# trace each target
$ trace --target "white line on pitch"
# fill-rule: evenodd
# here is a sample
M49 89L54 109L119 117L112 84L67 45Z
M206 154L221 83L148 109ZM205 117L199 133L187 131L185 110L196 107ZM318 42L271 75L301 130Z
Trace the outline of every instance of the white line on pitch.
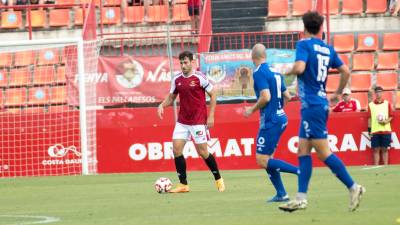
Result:
M383 167L385 166L382 165L378 166L374 166L362 168L362 170L367 170L378 169Z
M19 215L0 215L0 219L1 217L6 218L26 218L31 219L38 220L40 221L28 221L26 222L18 223L18 225L23 225L40 224L47 224L56 222L60 221L60 218L55 217L43 216L37 216ZM9 224L12 225L16 225L14 224Z

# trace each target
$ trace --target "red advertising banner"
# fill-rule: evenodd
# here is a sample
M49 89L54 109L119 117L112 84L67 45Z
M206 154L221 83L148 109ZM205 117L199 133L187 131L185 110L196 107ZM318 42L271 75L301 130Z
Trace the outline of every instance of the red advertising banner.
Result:
M98 112L98 136L98 172L103 173L130 172L161 171L175 171L172 150L172 134L174 126L172 108L168 108L163 120L158 119L155 108L137 108L135 109L127 109L105 110ZM216 126L210 130L212 139L208 142L209 150L216 156L220 169L253 169L258 168L255 162L255 139L258 129L258 114L246 119L242 115L242 111L245 104L227 104L218 106L216 112ZM331 114L328 124L330 148L348 165L372 165L372 153L370 147L370 139L367 133L367 112L358 112L356 113L339 113ZM292 102L286 108L289 118L289 124L280 141L275 157L297 165L297 157L296 153L298 144L299 110L299 102ZM392 147L389 154L391 164L400 164L400 144L399 139L400 125L400 112L396 111L392 126L394 130L392 137ZM204 170L208 167L198 155L192 143L188 142L185 147L184 154L187 159L188 170ZM317 166L324 165L314 156L313 164Z
M128 103L150 103L163 101L169 90L171 77L168 57L153 56L139 57L128 56L110 57L101 56L99 59L98 74L92 74L93 77L88 80L97 84L97 103L100 105L112 105ZM178 59L174 58L173 70L179 71L180 67Z

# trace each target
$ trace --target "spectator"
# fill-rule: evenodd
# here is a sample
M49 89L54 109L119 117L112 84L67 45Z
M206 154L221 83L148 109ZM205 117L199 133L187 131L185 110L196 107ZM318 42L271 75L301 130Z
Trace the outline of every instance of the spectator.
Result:
M375 100L369 103L368 112L369 110L369 127L368 129L372 136L371 139L371 146L373 150L373 154L374 164L378 165L380 161L380 154L382 154L382 158L385 165L388 165L388 149L391 143L391 132L392 132L390 123L392 119L392 107L390 103L382 98L382 94L383 88L377 85L374 89L375 96Z
M194 33L198 33L199 27L200 18L199 17L200 14L201 0L188 0L188 8L189 14L192 18L191 21L191 29L194 30Z
M400 4L399 0L391 0L390 4L389 9L391 12L393 9L392 16L397 16L399 11L400 11Z
M333 109L332 111L335 112L351 112L360 111L361 108L360 103L357 99L355 99L351 98L351 90L348 88L344 88L342 94L342 100L339 102L337 104Z

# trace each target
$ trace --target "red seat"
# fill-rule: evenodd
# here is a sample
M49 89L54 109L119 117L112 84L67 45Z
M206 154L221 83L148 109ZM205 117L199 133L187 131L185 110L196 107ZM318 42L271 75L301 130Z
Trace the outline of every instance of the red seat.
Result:
M16 53L15 51L14 64L16 66L25 66L35 64L35 52L33 51L17 51Z
M52 87L50 93L50 103L67 103L67 93L66 86L54 86L56 87Z
M60 84L64 84L66 83L66 79L65 68L64 66L60 66L57 68L57 72L55 78L55 83Z
M358 71L362 70L366 71L370 71L374 69L374 54L372 53L360 53L358 54L354 54L353 57L353 66L352 70L354 71Z
M0 67L11 67L12 65L13 54L12 53L2 52L4 53L0 53Z
M176 4L178 5L173 5L172 13L173 17L172 16L172 21L190 21L191 19L189 15L188 9L188 5L186 4Z
M148 7L148 18L147 22L167 22L168 20L168 6L166 5L153 5Z
M1 28L22 28L22 16L21 11L5 11L1 12Z
M371 81L372 75L369 73L365 74L351 74L351 86L350 86L352 91L367 91L370 89L371 85Z
M342 14L361 14L363 11L363 0L343 0L342 5Z
M339 0L329 0L329 11L331 15L337 15L339 12ZM325 14L327 13L326 6L326 1L324 0L323 3L323 13Z
M339 83L340 79L340 75L338 74L329 74L327 77L326 91L329 92L335 92L337 90Z
M55 3L56 4L74 4L79 3L79 0L78 1L77 3L75 0L56 0Z
M83 25L83 18L84 20L83 9L81 8L76 8L74 11L74 16L75 14L74 21L75 25ZM85 11L85 16L87 16L87 11Z
M31 84L31 73L28 67L24 67L22 68L13 69L10 71L9 78L9 86L26 86Z
M48 104L49 102L49 88L47 87L34 87L28 89L28 103L29 105Z
M55 48L51 49L46 49L40 50L40 51L38 55L38 61L37 65L47 65L58 64L59 62L59 50Z
M397 70L399 67L398 52L384 52L378 54L378 61L377 70Z
M352 34L335 34L333 38L333 43L336 51L339 52L350 52L354 50L354 35Z
M7 87L8 85L8 71L6 70L0 70L0 88L3 87Z
M34 68L33 79L33 85L51 84L54 83L54 78L55 70L54 66L44 66L40 67L36 67Z
M120 8L116 7L106 7L102 8L102 23L105 24L119 24L120 22Z
M0 111L1 113L3 108L4 102L4 98L3 91L4 90L0 89Z
M386 100L393 106L393 101L394 103L393 98L395 97L393 91L383 91L382 94L382 98Z
M30 14L31 27L45 27L46 23L46 11L42 10L32 10L31 9ZM26 24L27 28L29 26L28 15L26 15Z
M400 50L400 33L384 33L383 36L383 50Z
M287 17L288 15L289 10L288 5L288 0L269 0L268 3L268 17Z
M55 27L65 26L69 26L70 22L70 9L51 9L49 13L49 25Z
M366 12L367 14L378 13L385 13L387 9L387 0L367 0L366 5Z
M396 109L400 109L400 91L397 91L396 94L396 103L395 107Z
M124 23L140 23L144 22L144 6L132 6L130 7L126 7L124 10Z
M312 8L312 0L293 0L292 4L293 8L292 16L301 16L305 14L306 12L311 10Z
M368 92L359 92L355 93L352 93L351 96L352 98L356 99L360 102L360 106L361 110L365 111L366 109L367 111L369 101L368 96Z
M378 34L374 33L375 34L359 34L358 37L358 44L357 51L373 51L378 50L378 44L379 46L378 39Z
M396 90L398 87L398 74L394 72L388 72L384 73L378 73L376 76L376 85L380 86L385 90Z
M11 89L6 89L5 96L6 94L5 102L4 106L22 106L26 105L27 96L26 92L26 88L13 88Z
M57 105L55 106L49 106L48 108L48 112L53 113L57 113L70 111L72 110L68 107L70 106L64 105Z

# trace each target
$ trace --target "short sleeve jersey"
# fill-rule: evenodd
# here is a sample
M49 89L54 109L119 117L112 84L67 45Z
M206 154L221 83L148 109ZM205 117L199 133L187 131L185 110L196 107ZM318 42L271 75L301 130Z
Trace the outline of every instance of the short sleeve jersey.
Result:
M254 85L254 89L257 99L259 98L260 92L266 89L270 91L271 99L264 108L260 109L260 128L268 128L275 125L274 124L277 120L279 116L286 116L283 107L283 98L282 94L286 89L285 83L283 78L281 74L273 72L266 62L257 67L253 73Z
M325 44L322 40L315 38L301 39L296 45L296 61L302 61L306 63L306 66L304 72L298 76L298 82L299 94L303 109L313 105L323 105L327 106L328 102L326 96L326 82L329 68L337 68L343 65L343 63L332 46Z
M183 124L190 125L197 125L206 124L207 120L207 115L206 98L205 91L209 92L213 89L213 85L209 81L205 75L198 71L194 71L190 76L184 76L183 73L180 73L175 76L171 85L170 93L179 95L180 103L180 108L178 118L178 122Z

